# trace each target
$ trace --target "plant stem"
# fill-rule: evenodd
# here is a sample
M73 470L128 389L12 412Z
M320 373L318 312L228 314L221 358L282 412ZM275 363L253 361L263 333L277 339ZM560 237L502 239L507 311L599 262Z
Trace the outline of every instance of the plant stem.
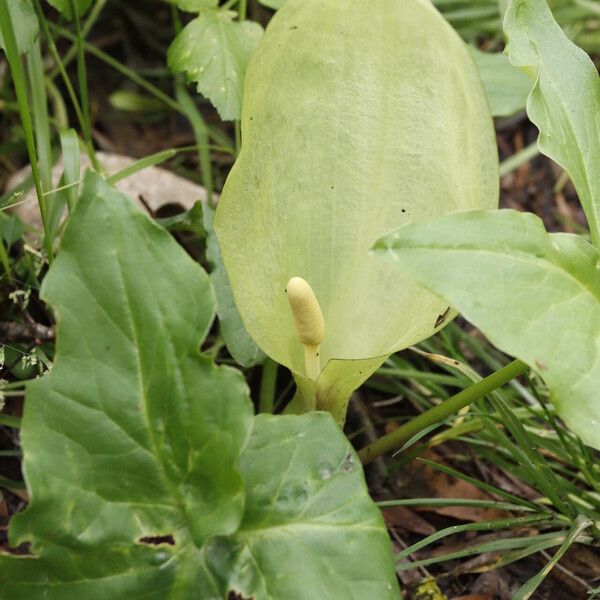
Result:
M111 56L90 43L84 42L84 49L91 54L101 60L160 100L173 110L187 117L185 112L179 103L134 71L122 64ZM227 137L219 128L207 125L210 136L216 143L229 149L233 152L233 147L230 140ZM48 25L50 29L62 37L75 42L76 38L70 31L49 21Z
M321 370L319 352L320 349L319 345L303 344L304 350L305 362L306 376L310 379L316 381L319 377Z
M87 17L81 29L82 38L85 40L98 18L107 1L108 0L97 0L96 2L89 12ZM74 45L69 48L62 61L65 69L72 61L76 57L77 51L77 47ZM58 64L49 75L50 79L54 79L58 75L59 69Z
M388 452L395 450L400 447L409 439L424 429L443 420L513 379L529 369L528 365L519 360L515 360L500 370L492 374L411 420L392 432L380 438L359 451L358 455L362 463L366 464Z
M535 142L512 155L500 163L499 172L500 176L502 177L526 163L540 154L537 139Z
M21 428L21 419L17 417L11 415L5 414L0 414L0 425L6 426L12 428Z
M54 59L59 73L60 73L72 104L80 127L83 132L84 126L84 120L82 111L76 94L66 70L64 63L59 54L54 40L49 30L48 25L41 8L39 0L35 0L35 7L37 15L48 44L48 47Z
M101 167L96 157L92 138L88 91L87 74L84 49L84 39L82 33L77 4L76 0L70 0L71 9L73 13L76 29L77 65L77 69L79 84L80 103L83 119L83 136L87 146L90 159L96 171L101 172Z
M194 133L195 139L198 146L198 158L203 185L207 192L208 204L212 205L213 201L214 185L212 173L212 164L209 146L209 132L206 123L194 101L188 92L180 76L175 77L175 97L181 108L185 113ZM174 26L176 36L181 32L182 26L177 7L173 4L172 9L172 19Z
M11 267L8 253L7 248L4 243L4 240L0 234L0 261L6 273L9 282L12 281Z
M259 413L273 413L274 407L274 401L276 385L278 364L267 356L263 364L260 389L259 402Z
M15 34L7 2L3 0L0 3L0 28L5 42L6 54L10 67L24 135L40 212L44 231L44 245L50 264L53 260L52 241L49 230L46 206L42 188L41 179L34 139L33 127L29 107L29 101L23 67L17 46Z
M238 10L239 20L242 21L246 20L247 14L247 0L239 0L238 6Z
M145 89L172 109L183 114L180 105L161 90L118 61L108 54L96 47L84 41L83 46L86 51L95 56L141 87ZM60 36L75 42L77 38L69 31L51 22L48 25L50 29L56 31Z
M203 185L207 192L207 196L209 204L213 205L214 184L212 172L212 166L210 149L209 144L209 131L207 125L192 98L183 84L177 80L175 94L178 102L185 113L194 133L198 148L198 158Z

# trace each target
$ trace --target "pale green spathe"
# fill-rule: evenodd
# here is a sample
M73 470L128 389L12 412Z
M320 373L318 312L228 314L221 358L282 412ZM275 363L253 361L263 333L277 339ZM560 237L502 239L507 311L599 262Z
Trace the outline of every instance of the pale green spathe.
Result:
M320 390L332 394L328 372L334 373L341 390L345 379L353 379L352 390L390 353L430 336L448 304L413 282L399 270L368 254L376 238L401 225L457 210L496 207L498 196L498 164L492 121L476 69L463 42L430 4L423 0L367 0L355 3L349 0L290 0L274 17L249 64L245 85L242 122L243 149L228 179L216 214L215 227L237 304L248 331L267 354L299 375L304 375L304 357L284 291L289 278L301 276L313 287L323 312L326 332L321 348ZM333 359L350 359L334 366Z

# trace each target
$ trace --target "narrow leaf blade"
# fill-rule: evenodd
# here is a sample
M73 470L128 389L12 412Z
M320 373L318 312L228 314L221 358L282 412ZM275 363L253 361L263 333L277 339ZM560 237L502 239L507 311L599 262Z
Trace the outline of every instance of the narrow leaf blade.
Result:
M207 258L212 267L210 277L214 287L217 300L217 312L221 329L221 333L224 339L228 350L237 363L245 367L250 367L263 362L265 355L258 347L247 332L235 303L228 276L223 263L216 235L213 226L214 213L209 206L203 207L204 225L207 232Z
M513 64L525 69L537 79L529 97L527 109L530 118L540 130L539 143L540 150L559 164L567 171L576 188L587 217L593 241L598 248L600 244L600 80L595 66L585 52L572 43L556 22L545 0L513 0L506 13L504 27L508 40L507 50Z
M27 53L32 47L39 33L39 23L34 9L30 0L10 0L7 5L13 26L18 50L19 54ZM5 49L5 44L2 32L0 29L0 48Z

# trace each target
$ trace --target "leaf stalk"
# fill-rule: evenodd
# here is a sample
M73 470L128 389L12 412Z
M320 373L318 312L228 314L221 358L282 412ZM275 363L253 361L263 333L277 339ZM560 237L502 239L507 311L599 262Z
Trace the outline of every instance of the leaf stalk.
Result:
M529 366L522 361L517 359L485 378L411 420L392 432L383 436L359 451L358 456L363 464L367 464L386 453L398 449L408 440L421 431L443 420L510 381L528 370Z

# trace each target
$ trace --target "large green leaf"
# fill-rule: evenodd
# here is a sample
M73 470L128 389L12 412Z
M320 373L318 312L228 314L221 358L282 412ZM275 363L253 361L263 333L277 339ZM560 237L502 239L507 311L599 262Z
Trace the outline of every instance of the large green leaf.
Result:
M188 80L196 83L198 91L208 98L217 109L222 119L231 120L240 118L243 87L246 67L251 54L264 32L259 24L249 21L240 22L232 20L235 13L224 11L216 12L212 11L201 14L184 28L175 39L168 50L168 65L174 72L185 71Z
M216 366L197 351L213 319L215 302L207 276L162 229L96 175L87 174L82 196L69 220L60 251L44 283L43 296L55 306L58 322L57 358L51 372L28 387L22 430L25 476L31 498L29 507L10 522L10 540L14 545L31 540L33 557L0 556L0 598L36 600L149 600L179 599L222 600L237 591L260 600L279 598L314 598L317 591L330 597L365 598L358 593L368 589L369 597L385 599L398 596L391 550L379 511L369 498L357 457L330 415L254 419L245 381L236 370Z
M39 25L35 10L30 0L10 0L8 3L8 8L14 30L18 53L23 54L29 52L39 32ZM5 49L5 45L3 35L0 28L0 48Z
M600 449L600 398L597 391L600 378L600 279L598 275L599 255L593 246L578 236L566 234L548 234L539 218L531 214L505 210L501 211L474 211L451 215L425 223L411 224L378 242L376 247L399 260L417 280L458 308L466 318L479 327L498 348L524 360L543 377L549 388L557 411L569 426L589 444Z
M56 307L60 330L58 357L50 374L29 386L23 423L24 473L32 495L28 509L11 521L11 541L16 544L32 539L34 552L42 556L42 567L69 587L83 576L89 586L101 579L110 591L113 577L145 580L148 563L165 566L163 575L147 573L148 578L164 587L185 587L209 578L202 556L203 543L212 536L233 533L242 519L244 499L243 484L235 464L252 425L252 411L243 377L231 370L219 368L198 355L198 345L213 320L215 302L206 274L186 256L168 234L95 175L87 175L84 191L66 232L58 258L44 284L44 297ZM172 535L176 545L152 549L136 544L142 537Z
M539 143L540 150L559 164L567 171L576 188L587 217L593 240L596 246L600 246L600 80L595 66L586 53L571 42L554 19L545 0L512 0L506 13L504 27L508 40L507 50L513 64L522 67L536 77L536 82L529 98L527 109L530 118L540 130Z
M507 55L500 53L485 53L473 46L469 46L469 50L478 68L490 107L493 116L508 116L525 109L527 99L533 84L530 77L511 64Z
M313 413L302 417L258 415L256 425L240 464L247 490L245 516L238 533L228 539L220 538L215 542L216 556L228 564L229 582L223 589L235 589L245 597L277 599L297 599L331 598L363 600L367 598L377 600L399 597L389 542L378 510L368 497L358 458L329 414Z
M47 0L49 4L50 4L55 8L66 18L70 20L74 18L72 7L73 0ZM92 3L92 0L74 0L78 15L80 17L86 12Z
M304 357L284 290L291 276L303 277L313 287L325 318L325 338L321 346L322 373L312 399L302 401L303 406L336 407L334 411L342 421L349 394L391 353L431 335L447 304L368 254L374 240L396 226L454 210L496 206L498 194L497 156L492 122L476 68L461 39L426 0L367 0L357 3L346 0L289 0L272 20L249 65L245 87L241 153L227 181L216 214L215 227L237 305L248 332L268 355L289 367L299 379L305 376Z

